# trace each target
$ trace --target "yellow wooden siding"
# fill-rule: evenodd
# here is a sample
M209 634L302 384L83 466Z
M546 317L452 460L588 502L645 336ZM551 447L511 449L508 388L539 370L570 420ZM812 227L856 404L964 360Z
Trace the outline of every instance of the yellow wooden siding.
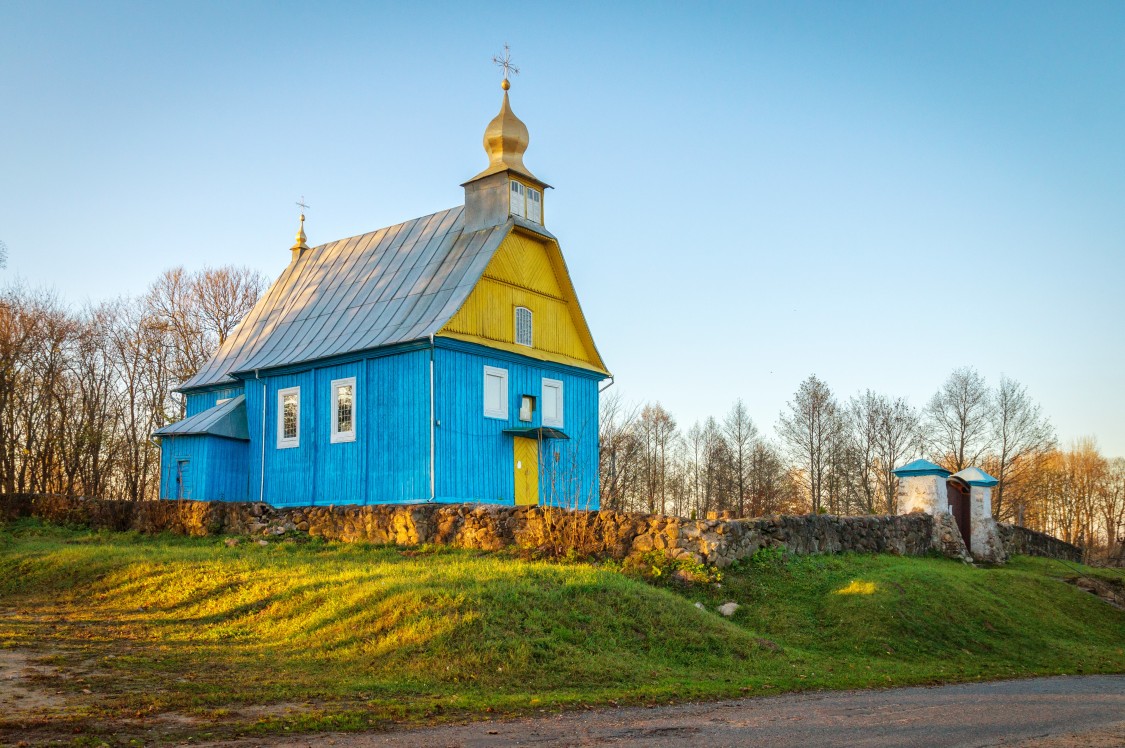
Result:
M538 440L522 437L513 437L513 443L515 494L515 505L535 505L539 503Z
M557 246L512 232L503 241L476 286L460 309L438 334L503 349L546 360L605 371L581 313ZM531 309L533 316L533 346L515 345L515 308L521 306Z

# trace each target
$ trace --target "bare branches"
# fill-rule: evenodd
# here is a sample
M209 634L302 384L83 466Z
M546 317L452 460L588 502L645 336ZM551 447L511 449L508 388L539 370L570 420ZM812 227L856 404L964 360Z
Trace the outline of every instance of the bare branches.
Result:
M155 498L158 482L159 452L150 439L154 430L181 415L182 405L172 397L171 389L204 362L256 300L262 276L242 268L221 268L188 275L181 267L163 274L142 298L122 300L71 310L49 293L13 286L0 291L0 490L61 493L138 499Z
M990 426L993 408L991 394L985 380L974 368L963 367L955 370L929 402L926 410L927 432L933 461L954 472L979 464L991 445Z

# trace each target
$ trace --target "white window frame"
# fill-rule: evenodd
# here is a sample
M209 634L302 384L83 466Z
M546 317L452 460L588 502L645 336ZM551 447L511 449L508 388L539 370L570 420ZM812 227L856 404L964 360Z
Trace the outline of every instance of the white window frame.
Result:
M230 397L224 398L218 398L216 401L216 407L224 404L231 401L234 398Z
M509 183L509 192L510 214L521 217L526 217L527 187L517 180L512 179ZM516 195L518 195L518 204L517 202Z
M330 403L331 422L330 443L339 443L352 442L356 440L358 392L357 394L356 376L332 380L330 386ZM351 386L352 398L352 411L351 430L343 432L338 430L339 424L338 411L339 401L338 392L340 388Z
M301 417L301 407L300 386L279 389L277 393L277 449L283 449L299 447L300 441ZM292 394L296 394L296 435L291 438L284 438L284 400L286 396Z
M540 190L529 187L525 189L525 201L527 218L531 221L542 225L542 200L543 196ZM535 207L535 215L533 215L532 207L533 203ZM534 195L535 199L531 199Z
M485 365L484 369L483 388L483 412L485 417L508 420L508 370ZM488 405L488 385L490 376L497 378L501 381L500 408L490 409Z
M514 342L519 345L523 345L529 347L533 347L534 339L534 314L529 308L522 306L516 306L514 310ZM528 319L528 341L525 342L520 339L520 328L519 319L521 310L526 311Z
M540 406L542 422L542 426L547 426L561 428L564 426L565 415L564 404L564 383L560 380L544 378L542 381L541 406ZM547 394L547 389L554 389L557 393L556 399L557 411L556 417L548 417L547 408L548 399Z

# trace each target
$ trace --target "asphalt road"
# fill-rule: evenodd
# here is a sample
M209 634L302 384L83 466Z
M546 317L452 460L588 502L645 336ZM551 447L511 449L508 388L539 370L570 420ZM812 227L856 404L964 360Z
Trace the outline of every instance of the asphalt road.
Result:
M1125 746L1125 676L1088 676L1017 680L947 686L804 694L649 708L621 708L568 713L556 716L500 722L486 722L389 733L320 735L274 743L254 741L240 745L297 745L363 748L398 746L417 748L493 748L497 746L600 746L656 748L666 746L749 747L754 746L818 748L917 746L936 748L971 746L1023 746L1027 748L1097 747Z

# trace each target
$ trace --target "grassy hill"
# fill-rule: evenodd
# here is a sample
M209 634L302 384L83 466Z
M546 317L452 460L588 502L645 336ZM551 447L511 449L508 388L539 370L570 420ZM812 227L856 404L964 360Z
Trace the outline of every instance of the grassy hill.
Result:
M31 729L43 737L74 731L115 735L122 744L137 736L346 729L491 716L604 703L647 703L804 689L865 687L1061 673L1125 672L1125 614L1060 580L1078 568L1040 559L1018 558L1004 568L976 569L942 559L844 555L786 559L767 553L724 573L720 584L674 585L666 568L654 585L608 566L527 561L511 556L430 548L408 549L293 541L228 545L216 538L149 537L54 527L25 521L0 528L0 652L30 654L38 673L34 686L60 698L0 716L0 737ZM713 611L727 600L741 604L730 620Z

